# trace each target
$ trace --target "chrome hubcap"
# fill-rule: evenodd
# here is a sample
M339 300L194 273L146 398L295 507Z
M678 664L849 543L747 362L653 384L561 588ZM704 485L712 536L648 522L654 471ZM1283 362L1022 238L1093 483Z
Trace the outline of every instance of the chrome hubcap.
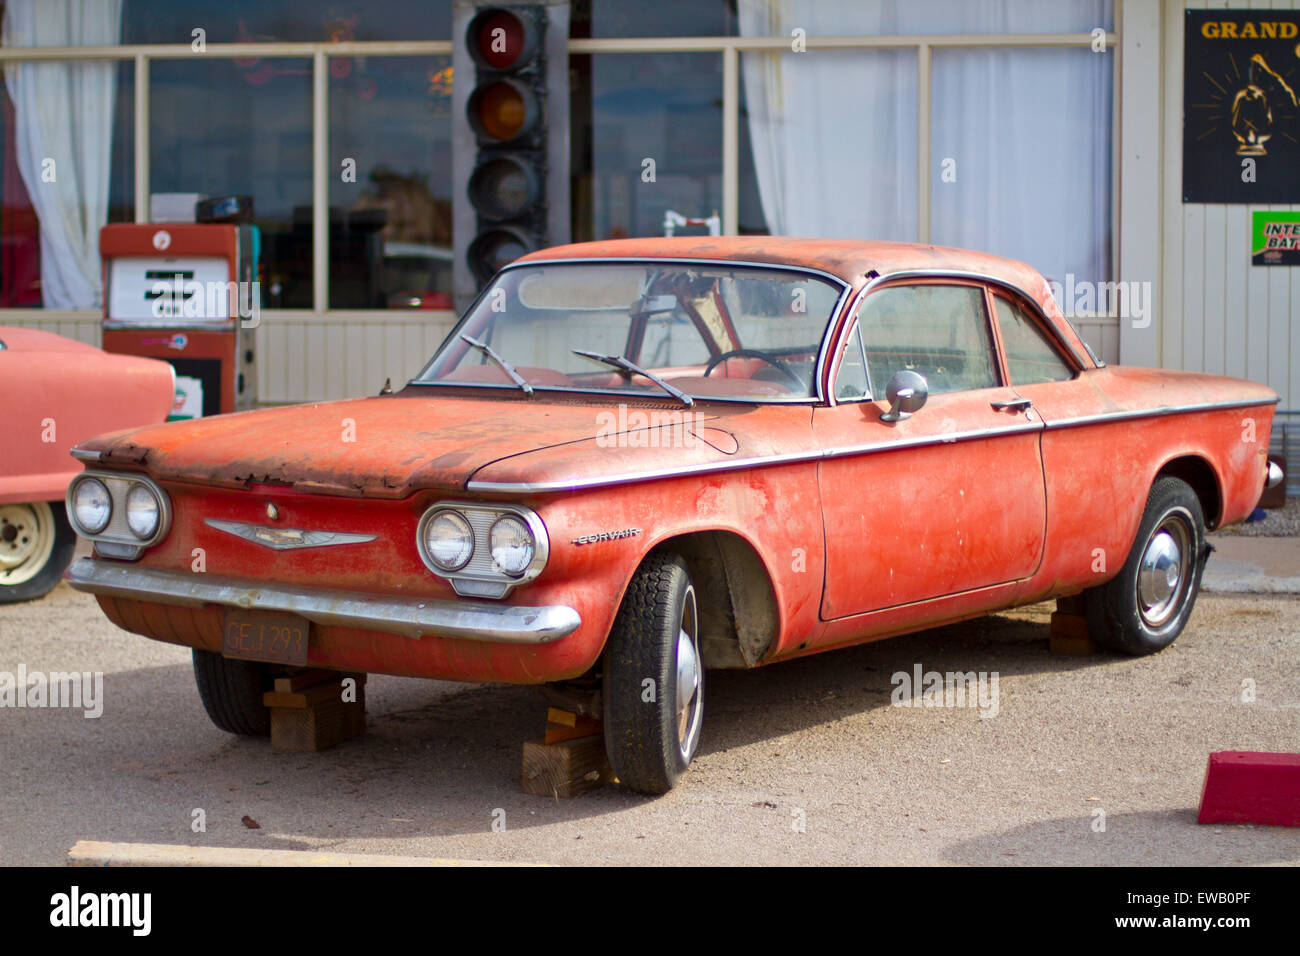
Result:
M48 503L40 502L32 504L12 504L0 506L0 585L14 586L31 579L43 568L52 552L54 543L54 530L53 513Z
M677 732L679 753L685 762L689 762L698 743L702 714L702 692L703 672L700 662L697 639L697 617L694 587L688 587L683 600L683 608L676 650L676 702Z
M1179 514L1171 514L1154 530L1143 550L1137 577L1137 592L1139 612L1147 626L1159 627L1175 616L1183 604L1191 578L1191 564L1194 560L1190 530L1185 518Z

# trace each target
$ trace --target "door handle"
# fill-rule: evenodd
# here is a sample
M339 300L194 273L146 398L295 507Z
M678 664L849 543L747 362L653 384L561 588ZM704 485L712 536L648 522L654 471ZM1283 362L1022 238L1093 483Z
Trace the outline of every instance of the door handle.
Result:
M1026 410L1032 407L1032 400L1025 398L1016 398L1014 399L995 401L990 404L994 410L1001 411L1007 410L1020 411Z

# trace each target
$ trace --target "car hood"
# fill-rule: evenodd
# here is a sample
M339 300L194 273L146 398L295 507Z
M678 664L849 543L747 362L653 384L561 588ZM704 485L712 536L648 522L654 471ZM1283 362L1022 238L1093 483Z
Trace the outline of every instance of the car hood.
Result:
M589 400L580 396L487 398L432 395L424 389L407 389L402 394L228 414L101 435L78 445L78 456L112 466L142 467L155 479L241 488L254 484L282 484L301 490L356 496L401 498L418 489L462 490L475 472L492 462L571 444L590 448L596 440L615 450L626 443L614 437L622 432L646 430L646 423L607 399ZM713 415L697 410L678 427L699 430ZM664 440L663 447L690 445L721 454L705 441ZM673 416L671 404L637 403Z

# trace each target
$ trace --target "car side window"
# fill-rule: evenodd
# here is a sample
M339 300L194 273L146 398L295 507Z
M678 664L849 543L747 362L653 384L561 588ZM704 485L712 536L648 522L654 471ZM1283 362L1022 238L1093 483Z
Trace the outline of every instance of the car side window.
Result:
M1018 305L1000 296L994 297L1011 385L1023 385L1070 380L1075 372L1052 345L1048 336Z
M837 401L852 401L860 399L869 398L867 373L859 326L855 320L852 333L846 339L835 382L835 396Z
M995 387L999 384L982 288L963 285L926 284L887 286L868 295L859 314L873 399L883 401L889 378L906 368L925 376L930 394Z

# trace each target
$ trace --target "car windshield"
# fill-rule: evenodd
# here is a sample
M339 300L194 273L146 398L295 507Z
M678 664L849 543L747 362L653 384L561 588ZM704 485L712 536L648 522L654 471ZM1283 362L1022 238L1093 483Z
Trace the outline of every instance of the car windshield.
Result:
M415 383L496 385L504 388L589 390L757 401L805 401L816 395L815 368L820 345L844 286L812 273L786 269L658 261L619 263L561 263L521 266L501 272L439 349Z

